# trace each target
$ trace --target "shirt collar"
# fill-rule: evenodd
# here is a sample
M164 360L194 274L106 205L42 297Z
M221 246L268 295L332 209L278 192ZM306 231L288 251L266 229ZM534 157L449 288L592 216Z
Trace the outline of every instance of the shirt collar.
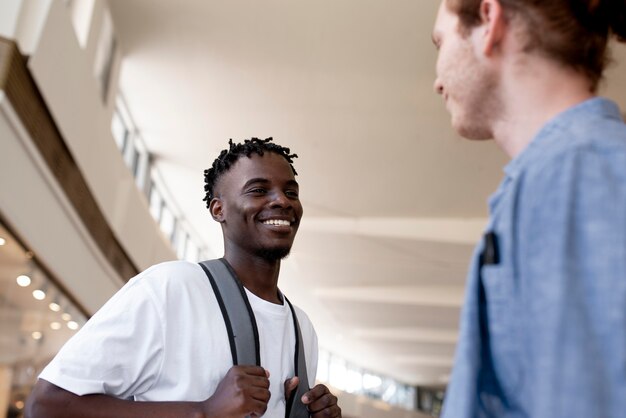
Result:
M586 115L598 115L607 117L613 119L622 120L619 108L614 102L605 98L598 97L594 97L574 106L560 113L543 126L527 147L515 158L508 163L504 169L507 176L511 177L515 177L530 164L538 160L542 160L547 150L557 143L562 137L553 133L562 131L573 123L581 118L586 118Z

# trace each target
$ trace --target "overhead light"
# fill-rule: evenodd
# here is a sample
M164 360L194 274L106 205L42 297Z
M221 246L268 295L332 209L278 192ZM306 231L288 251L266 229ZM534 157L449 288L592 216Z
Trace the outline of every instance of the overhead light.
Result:
M44 282L44 283L32 292L33 297L37 300L45 300L48 289L48 284Z
M46 295L45 291L42 289L35 289L32 293L33 297L37 300L41 300L45 299Z
M31 335L33 339L38 340L40 340L43 336L43 334L42 333L38 331L33 331Z
M77 330L79 327L78 323L74 321L71 321L67 322L67 327L72 330Z
M50 310L54 312L58 312L62 309L61 308L59 301L59 295L57 291L57 294L52 301L48 305Z
M30 285L33 281L35 271L35 267L31 258L27 256L28 259L27 264L27 269L25 273L20 275L16 278L18 285L22 287L26 287Z
M6 240L4 238L0 237L0 246L2 246L6 244Z
M62 314L61 317L64 321L70 321L72 317L71 316L69 313L66 312Z
M55 321L50 323L50 328L54 330L58 330L61 329L62 326L61 323Z
M16 280L18 285L22 287L26 287L30 285L31 283L31 279L29 276L25 275L21 275L16 278Z

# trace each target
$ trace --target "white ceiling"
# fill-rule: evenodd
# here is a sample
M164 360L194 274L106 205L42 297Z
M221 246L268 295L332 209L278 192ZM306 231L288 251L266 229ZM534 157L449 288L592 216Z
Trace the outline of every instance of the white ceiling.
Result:
M452 362L466 269L486 216L486 198L497 187L506 158L491 142L471 143L455 136L440 98L433 93L435 54L430 35L438 0L317 0L313 1L259 0L109 0L118 43L122 50L121 89L158 170L184 216L208 245L220 246L221 234L204 209L202 174L229 139L273 136L278 143L291 147L300 157L296 161L305 215L292 256L285 262L280 284L285 293L309 313L318 331L321 345L361 366L416 384L444 384ZM610 94L626 107L626 76L610 82Z

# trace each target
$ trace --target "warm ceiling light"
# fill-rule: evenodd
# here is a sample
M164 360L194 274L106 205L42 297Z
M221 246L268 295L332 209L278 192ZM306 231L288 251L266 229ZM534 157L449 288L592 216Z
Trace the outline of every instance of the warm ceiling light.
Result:
M54 312L59 312L61 308L59 304L56 302L51 302L49 305L49 309Z
M29 276L25 275L21 275L16 278L16 280L18 285L22 287L26 287L30 285L31 284L31 280Z
M20 400L19 400L14 403L15 407L19 410L21 410L23 409L25 405L24 401Z
M38 331L32 332L31 337L36 340L40 340L42 338L43 334L41 332Z
M61 323L55 321L50 323L50 328L54 330L58 330L61 329Z
M63 313L61 316L61 318L65 321L70 321L72 317L71 316L69 313Z
M44 283L40 285L32 292L34 298L37 300L43 300L46 298L48 290L48 283Z
M70 321L67 323L67 327L72 330L77 330L79 327L78 323L74 321Z
M0 246L2 246L6 244L6 240L5 239L0 237Z

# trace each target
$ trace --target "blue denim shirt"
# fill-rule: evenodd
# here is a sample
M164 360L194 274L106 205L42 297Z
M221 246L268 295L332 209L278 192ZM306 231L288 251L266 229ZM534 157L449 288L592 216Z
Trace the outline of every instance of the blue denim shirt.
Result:
M444 404L443 417L622 418L626 417L626 128L616 104L601 98L593 98L567 110L546 124L525 150L506 166L503 182L490 200L490 219L487 230L495 233L499 260L495 263L482 263L481 256L487 245L484 239L477 247L469 273L454 368Z

